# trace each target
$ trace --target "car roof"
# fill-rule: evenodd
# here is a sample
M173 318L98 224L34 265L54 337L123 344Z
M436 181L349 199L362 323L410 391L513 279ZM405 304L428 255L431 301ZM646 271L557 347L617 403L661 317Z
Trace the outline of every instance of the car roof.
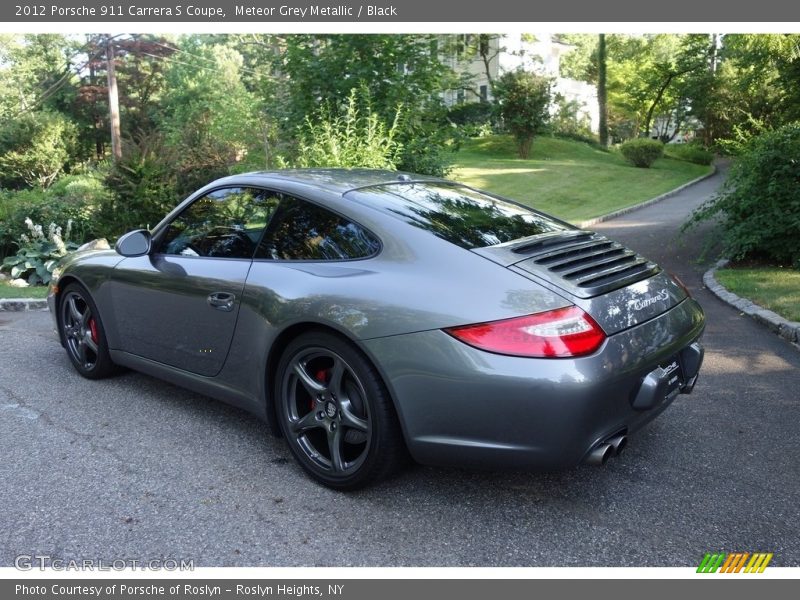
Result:
M354 169L336 168L312 168L308 169L291 169L272 171L264 171L245 173L218 180L213 184L235 184L268 185L272 183L292 183L308 185L329 192L340 194L344 194L355 189L380 185L399 183L445 181L438 178L410 173L380 169L368 169L358 168Z

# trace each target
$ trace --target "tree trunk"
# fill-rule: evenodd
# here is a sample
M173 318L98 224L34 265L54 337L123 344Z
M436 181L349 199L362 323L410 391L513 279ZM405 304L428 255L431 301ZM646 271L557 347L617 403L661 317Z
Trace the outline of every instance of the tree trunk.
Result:
M656 97L650 106L645 119L644 128L645 134L649 139L653 115L656 108L670 84L677 73L669 73L666 79L658 91Z
M107 70L109 109L112 149L113 157L115 161L121 159L122 155L120 127L119 99L118 95L117 80L115 69L115 56L112 38L108 36L106 44Z
M598 45L598 74L597 93L599 113L599 138L600 144L604 147L609 146L608 123L607 95L606 78L606 67L607 63L605 34L599 34Z

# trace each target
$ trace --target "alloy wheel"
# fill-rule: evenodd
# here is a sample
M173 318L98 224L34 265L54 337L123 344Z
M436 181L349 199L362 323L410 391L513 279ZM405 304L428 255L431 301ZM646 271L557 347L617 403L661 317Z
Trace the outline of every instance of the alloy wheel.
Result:
M61 302L62 312L62 325L67 349L72 359L86 371L91 371L96 367L99 356L99 334L97 322L88 303L78 292L68 292Z
M285 370L281 387L283 407L290 443L294 445L312 467L330 477L341 478L347 477L357 472L368 456L373 435L368 401L364 386L353 369L341 356L329 349L316 347L301 350L291 358Z

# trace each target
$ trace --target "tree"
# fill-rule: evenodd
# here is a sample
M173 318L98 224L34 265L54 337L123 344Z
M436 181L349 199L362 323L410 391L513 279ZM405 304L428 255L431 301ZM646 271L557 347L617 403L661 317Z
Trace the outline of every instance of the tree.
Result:
M607 80L606 71L607 67L606 44L605 34L599 34L598 39L597 66L598 78L597 87L597 91L599 115L599 139L601 146L607 147L609 142L608 127L608 113Z
M713 129L713 139L722 141L729 150L737 151L752 137L766 131L775 129L800 117L800 36L779 34L728 34L723 37L713 58L715 69L709 72L704 84L691 92L693 106L697 105L697 111L707 113Z
M551 101L551 79L532 72L518 70L503 74L495 83L495 96L499 114L505 126L515 137L519 158L528 158L531 146L535 135L544 130L549 118L549 108Z
M77 40L67 36L58 34L27 34L22 36L5 34L0 37L0 119L11 119L38 109L63 110L68 106L74 91L73 86L76 80L73 69L79 57L79 44Z
M563 75L598 85L598 102L601 103L600 82L601 63L605 68L609 135L617 139L625 139L642 135L649 136L655 122L662 124L662 133L671 132L667 137L677 132L689 113L691 104L686 94L687 81L700 72L704 72L707 64L707 36L665 34L632 36L615 34L602 36L604 60L600 60L600 37L583 34L565 35L565 40L575 48L563 58L561 69Z
M385 123L392 123L399 106L403 106L403 117L398 126L397 139L404 149L397 165L400 169L436 175L443 175L447 169L444 152L449 145L452 135L446 121L446 112L441 96L441 91L455 88L457 79L452 71L439 60L437 37L427 35L295 35L283 37L276 70L283 75L282 84L285 90L280 107L280 124L285 137L295 137L306 116L313 113L321 104L328 103L333 111L344 111L352 89L365 89L371 101L370 108Z
M83 47L81 68L76 70L79 80L75 87L75 94L66 110L79 127L80 155L85 159L92 157L101 161L105 156L111 132L108 79L107 71L109 64L113 62L118 86L120 139L145 136L157 128L157 116L161 109L161 101L165 88L164 72L169 65L168 58L174 51L164 38L148 35L113 36L113 61L109 61L107 53L107 36L92 35L87 37Z
M8 122L0 130L0 170L3 174L0 184L15 186L23 182L28 185L46 188L52 184L63 169L70 155L70 150L75 142L76 129L73 123L61 114L50 111L30 112Z
M165 143L176 150L179 158L179 192L186 193L211 179L228 174L236 165L247 161L251 152L260 150L262 146L258 122L258 99L246 89L242 81L243 57L234 49L227 45L210 43L204 36L191 36L181 40L179 47L181 59L172 62L165 75L168 90L163 96L163 114L160 118L160 129L165 133Z

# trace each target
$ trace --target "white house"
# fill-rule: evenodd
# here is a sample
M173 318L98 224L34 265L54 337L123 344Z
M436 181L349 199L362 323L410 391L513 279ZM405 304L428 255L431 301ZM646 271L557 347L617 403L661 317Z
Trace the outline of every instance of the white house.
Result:
M573 47L559 40L557 36L545 33L516 34L452 34L440 36L439 51L441 60L457 73L469 76L471 81L470 87L458 90L450 90L444 93L444 101L450 106L459 102L486 101L491 99L491 81L506 72L521 68L549 76L554 78L554 92L561 95L568 101L576 102L582 114L589 120L592 131L597 132L599 128L599 111L595 86L588 83L561 77L559 72L561 56L571 51Z

